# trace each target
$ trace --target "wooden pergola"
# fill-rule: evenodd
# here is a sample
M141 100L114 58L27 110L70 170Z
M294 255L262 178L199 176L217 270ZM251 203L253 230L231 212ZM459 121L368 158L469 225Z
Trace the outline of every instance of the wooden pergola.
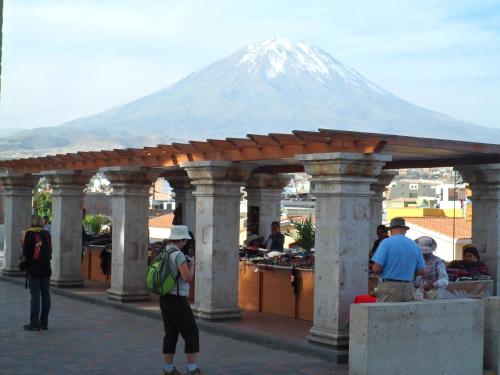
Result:
M35 173L48 170L94 170L104 167L173 167L185 162L201 161L257 162L260 172L300 172L304 170L302 165L293 160L295 155L300 154L327 153L331 152L384 153L392 155L392 161L386 164L385 169L455 166L469 164L500 163L500 144L488 144L382 134L341 131L320 128L317 132L296 130L288 134L280 133L271 133L267 135L250 134L245 138L209 139L205 141L191 141L183 143L162 144L152 147L89 151L0 161L0 167L24 173Z

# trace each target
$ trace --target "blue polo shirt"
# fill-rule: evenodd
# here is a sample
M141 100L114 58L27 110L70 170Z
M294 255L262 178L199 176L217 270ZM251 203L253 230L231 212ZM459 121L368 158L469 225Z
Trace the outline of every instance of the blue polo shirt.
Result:
M384 279L388 279L408 281L413 281L415 271L425 267L421 249L414 241L402 235L398 234L382 241L371 260L376 263L382 266L383 270L381 276Z

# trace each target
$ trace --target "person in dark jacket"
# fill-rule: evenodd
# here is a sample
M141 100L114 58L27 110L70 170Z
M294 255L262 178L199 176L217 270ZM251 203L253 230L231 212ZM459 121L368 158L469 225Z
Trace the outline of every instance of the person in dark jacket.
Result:
M52 251L50 233L43 229L43 220L39 217L33 214L32 219L31 227L26 230L23 241L23 255L26 260L28 281L31 297L30 323L24 326L24 330L39 330L48 328L48 317L51 303L50 298L50 285L51 267L50 263ZM41 301L41 312L40 309L40 299Z
M280 223L277 221L273 221L271 225L271 233L266 242L266 246L269 250L273 251L273 250L282 252L284 248L285 237L284 236L281 232Z

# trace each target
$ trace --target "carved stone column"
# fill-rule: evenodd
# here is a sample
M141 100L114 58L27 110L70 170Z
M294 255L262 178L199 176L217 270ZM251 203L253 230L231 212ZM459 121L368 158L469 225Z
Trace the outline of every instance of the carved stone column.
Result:
M479 165L461 166L455 168L469 184L472 191L472 243L478 250L482 261L486 263L490 271L494 281L494 294L498 295L500 288L500 182L500 164L483 164Z
M349 328L349 307L356 295L367 290L368 286L367 263L367 250L369 246L371 213L370 202L373 193L370 189L371 185L376 182L386 162L390 160L390 156L377 154L343 153L334 153L299 155L295 158L303 163L307 174L311 175L312 194L316 197L315 279L313 326L310 331L309 340L340 347L348 346Z
M35 180L34 176L27 174L20 174L7 171L0 175L0 184L4 189L3 195L4 203L5 232L4 243L4 265L1 271L3 275L10 276L17 276L25 274L18 269L22 248L22 232L30 227L31 222L33 191Z
M145 285L145 277L147 266L147 251L149 240L148 221L149 199L150 187L160 174L158 170L134 167L110 167L100 169L111 183L112 215L112 264L111 287L108 291L108 298L125 302L145 300L149 299L149 295Z
M51 284L58 287L66 287L83 286L83 280L81 274L82 246L82 223L83 191L91 177L91 173L84 173L77 171L51 171L39 173L46 177L53 190L52 197L52 210L53 214L51 231L52 245L52 258L51 265L52 269Z
M196 199L193 194L195 187L191 183L191 181L188 176L172 176L167 178L168 182L173 189L175 194L175 198L176 206L180 204L182 208L182 224L187 226L189 230L194 233L196 225Z
M274 221L280 221L281 211L281 194L283 189L289 181L289 178L278 174L252 173L246 185L248 208L249 213L252 207L258 208L258 234L266 240L271 233L271 223Z
M206 162L192 162L181 165L186 171L196 189L194 193L196 200L196 268L194 312L198 317L208 319L218 319L241 318L241 311L238 304L239 255L237 250L239 243L240 203L240 188L246 181L250 173L250 168L242 167L232 163L208 161Z
M371 190L374 194L370 200L371 214L371 221L370 226L371 234L370 238L372 243L377 239L376 231L376 227L382 223L383 209L383 203L385 199L383 195L387 187L399 173L398 171L388 170L383 170L381 175L380 175L375 183L371 184Z

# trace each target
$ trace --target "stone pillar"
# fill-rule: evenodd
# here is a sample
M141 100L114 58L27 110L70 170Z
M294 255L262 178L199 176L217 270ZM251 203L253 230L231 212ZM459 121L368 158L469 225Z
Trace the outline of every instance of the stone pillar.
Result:
M461 166L455 168L462 176L464 181L468 182L472 191L472 243L479 251L481 258L487 265L490 271L494 281L494 294L498 295L500 288L500 177L500 164L484 164L480 165Z
M356 295L366 293L368 286L367 262L370 234L370 200L373 194L370 187L381 173L384 164L392 158L387 155L376 154L340 153L297 155L296 159L303 163L307 174L311 175L311 191L316 198L315 278L313 325L308 340L345 348L348 344L349 330L349 307Z
M152 183L157 179L159 172L152 169L133 167L107 167L100 170L110 182L112 190L111 194L112 206L112 263L111 288L107 290L109 299L119 300L123 302L149 300L149 294L145 286L145 278L147 266L147 251L149 240L148 220L149 200L149 194Z
M258 234L266 240L271 233L271 223L274 221L280 221L281 211L281 192L288 182L289 178L278 174L252 173L248 181L246 188L247 193L248 211L250 213L250 207L258 207Z
M386 188L399 173L398 171L388 170L383 170L382 174L380 175L375 183L371 184L371 191L374 193L370 200L371 219L370 228L370 238L372 244L377 238L376 229L378 225L382 224L383 216L383 203L385 199L383 194L386 190Z
M194 194L196 198L196 268L194 313L199 317L206 319L218 319L241 318L241 313L238 302L239 254L238 256L240 217L240 188L246 181L250 172L250 168L238 167L231 163L207 161L208 162L192 162L181 165L187 172L189 177L196 188Z
M30 227L32 210L33 189L35 180L34 176L23 174L18 174L8 171L0 175L0 183L4 189L3 195L4 203L5 232L4 241L4 266L1 271L3 275L10 276L15 276L22 275L25 273L20 271L18 267L22 250L22 232Z
M193 193L195 189L190 180L188 176L173 176L171 177L167 177L167 181L173 189L175 194L175 198L176 206L181 203L182 209L182 224L187 226L190 231L195 232L196 224L196 199Z
M82 251L82 223L83 191L92 175L78 171L54 171L42 172L39 174L46 177L52 189L52 224L51 228L52 248L52 258L51 265L52 269L51 284L58 287L75 287L84 285L81 273Z

